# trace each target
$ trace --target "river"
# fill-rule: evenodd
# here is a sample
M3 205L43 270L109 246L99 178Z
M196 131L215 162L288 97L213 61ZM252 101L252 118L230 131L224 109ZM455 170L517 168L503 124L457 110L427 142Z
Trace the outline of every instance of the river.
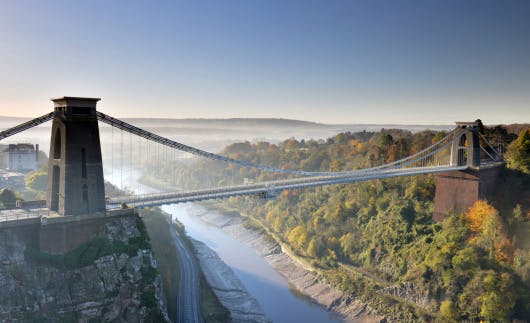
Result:
M192 238L200 241L216 252L219 256L235 273L250 294L258 301L266 316L274 322L305 322L339 322L330 313L320 306L313 303L308 297L293 289L283 276L282 276L252 249L220 229L203 221L199 217L192 215L202 212L218 212L211 210L207 210L196 203L186 203L161 206L162 210L168 213L185 225L187 234ZM132 190L138 193L147 193L157 190L134 181ZM119 173L105 173L105 179L120 187ZM133 174L133 177L138 178L138 174ZM129 175L132 172L124 172ZM128 184L132 183L129 178Z

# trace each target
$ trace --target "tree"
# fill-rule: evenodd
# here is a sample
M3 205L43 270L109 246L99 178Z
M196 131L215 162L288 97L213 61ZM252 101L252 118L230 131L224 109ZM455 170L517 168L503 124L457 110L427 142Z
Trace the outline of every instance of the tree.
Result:
M474 235L471 241L476 245L482 248L488 252L490 259L496 259L497 261L508 262L512 262L512 246L506 234L502 220L499 215L498 211L486 201L479 200L470 208L466 214L466 218L469 222L470 228Z
M457 270L464 271L471 270L479 267L479 261L477 251L474 247L467 247L458 251L452 259L452 263L453 267Z
M388 147L392 144L393 144L393 137L385 131L383 129L380 133L378 140L378 144L379 146L387 148Z
M15 193L7 188L4 188L0 190L0 201L6 209L7 208L13 208L16 206L16 202L18 199Z
M518 170L527 174L530 174L530 128L522 131L516 140L511 143L508 147L507 154L507 159L508 167Z
M458 318L457 311L452 301L449 300L445 300L441 302L440 307L440 315L447 321L451 322L455 322Z
M522 208L520 204L516 204L516 205L512 212L512 217L508 220L510 231L512 234L516 233L517 229L523 225L524 227L524 223L526 220L525 216L524 216Z
M333 262L337 260L337 256L334 250L330 249L327 249L327 253L326 260L331 261L329 262Z
M339 159L335 160L331 163L331 167L330 171L335 172L341 171L342 169L342 163Z
M313 226L315 230L319 230L322 223L322 218L320 216L316 215L313 220Z
M513 219L518 222L523 222L525 221L525 217L523 215L522 208L520 204L516 204L516 206L513 211Z
M358 243L358 242L354 235L350 232L349 232L345 234L339 239L341 248L342 248L343 254L348 257L350 255L354 252Z
M338 144L345 144L347 140L347 137L345 133L340 133L335 136L335 142Z
M315 238L312 238L309 243L307 250L307 254L310 256L315 258L319 256L320 251L316 241Z
M498 211L491 205L487 201L483 200L478 200L473 204L467 212L465 216L469 223L470 230L474 233L478 233L479 232L484 221L487 217L494 216L498 215Z
M291 244L292 245L302 250L307 242L307 234L305 230L302 226L299 225L297 226L291 230L288 236L288 240Z
M398 155L399 151L398 150L398 146L395 144L391 144L388 150L388 156L386 160L387 163L389 163L393 162L398 159Z
M393 143L393 137L384 130L382 130L379 136L378 140L379 154L379 158L382 159L387 160L388 158L388 152L390 148L390 147Z
M411 199L409 199L406 203L406 205L400 208L399 213L400 217L407 222L408 226L410 227L414 221L415 217L415 214L414 205Z
M346 217L347 213L347 210L342 202L338 202L332 214L333 219L335 220L339 220L339 221Z
M495 212L486 214L484 218L480 227L480 233L482 245L484 249L488 251L491 260L495 257L496 245L497 241L503 237L504 235L502 231L502 223L499 216L498 217L498 212Z
M38 192L46 191L48 183L48 176L47 172L39 171L35 171L28 174L25 179L25 184L28 189L35 191L40 191Z
M280 217L276 217L272 226L273 230L276 232L281 232L283 227L282 218Z
M502 322L507 320L507 318L511 315L513 306L514 306L513 302L507 301L504 293L500 293L496 291L490 291L481 297L482 305L481 304L480 315L488 320L493 320Z

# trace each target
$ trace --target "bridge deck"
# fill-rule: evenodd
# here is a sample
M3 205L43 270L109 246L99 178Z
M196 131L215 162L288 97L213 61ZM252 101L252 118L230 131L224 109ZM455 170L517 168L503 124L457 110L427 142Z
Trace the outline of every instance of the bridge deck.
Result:
M305 188L326 185L358 182L376 179L444 172L451 171L464 170L468 168L467 166L439 166L435 167L429 167L402 169L383 170L374 172L360 172L353 175L345 176L321 176L282 180L259 183L198 190L157 193L132 196L125 196L112 198L108 201L107 208L117 208L121 203L125 203L131 206L142 207L147 207L168 204L182 203L212 199L226 198L234 196L257 195L261 195L265 197L284 190Z

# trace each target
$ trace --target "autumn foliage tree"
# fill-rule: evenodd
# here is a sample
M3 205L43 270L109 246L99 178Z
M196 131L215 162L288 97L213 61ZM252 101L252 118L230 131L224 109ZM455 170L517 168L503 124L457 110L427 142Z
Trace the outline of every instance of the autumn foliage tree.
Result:
M299 225L300 226L297 226L291 230L288 236L288 240L291 244L292 245L300 249L304 249L305 245L306 245L308 236L303 226Z
M485 219L489 217L494 217L498 215L497 210L485 200L477 200L469 209L466 215L466 219L468 220L470 229L475 234L479 232Z
M487 201L479 200L473 204L466 214L466 218L469 224L469 227L473 235L470 241L489 252L490 258L494 258L499 261L507 262L511 261L511 244L508 238L502 221L497 210L490 204Z

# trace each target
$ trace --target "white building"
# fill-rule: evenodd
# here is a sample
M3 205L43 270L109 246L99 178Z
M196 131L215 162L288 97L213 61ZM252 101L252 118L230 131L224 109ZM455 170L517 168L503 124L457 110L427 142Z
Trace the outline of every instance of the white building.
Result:
M32 171L38 169L38 145L29 144L25 143L19 144L9 144L8 146L4 145L0 146L0 168L5 169L12 171Z

